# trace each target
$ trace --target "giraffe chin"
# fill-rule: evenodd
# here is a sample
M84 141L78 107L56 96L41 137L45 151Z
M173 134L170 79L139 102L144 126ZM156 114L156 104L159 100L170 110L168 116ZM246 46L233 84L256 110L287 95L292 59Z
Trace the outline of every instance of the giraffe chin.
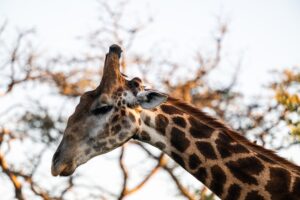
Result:
M72 163L68 164L62 164L57 166L53 165L52 164L51 172L53 176L69 176L73 174L76 168L76 167L77 166Z
M75 170L75 168L73 169L68 171L66 170L63 171L58 175L63 176L69 176L73 174Z

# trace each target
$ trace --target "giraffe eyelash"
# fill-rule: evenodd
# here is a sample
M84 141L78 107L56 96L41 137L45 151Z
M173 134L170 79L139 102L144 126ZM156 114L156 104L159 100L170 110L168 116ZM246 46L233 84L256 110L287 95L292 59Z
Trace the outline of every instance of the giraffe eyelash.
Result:
M100 107L99 107L92 110L91 109L91 113L94 115L97 115L104 114L110 111L113 107L114 106L108 105Z

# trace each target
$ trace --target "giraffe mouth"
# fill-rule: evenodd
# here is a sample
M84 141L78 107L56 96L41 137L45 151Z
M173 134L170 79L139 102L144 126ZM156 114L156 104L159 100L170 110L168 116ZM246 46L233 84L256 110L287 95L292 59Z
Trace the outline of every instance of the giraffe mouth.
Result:
M72 162L68 163L60 163L52 164L51 171L52 175L55 176L69 176L73 174L76 168L75 164Z

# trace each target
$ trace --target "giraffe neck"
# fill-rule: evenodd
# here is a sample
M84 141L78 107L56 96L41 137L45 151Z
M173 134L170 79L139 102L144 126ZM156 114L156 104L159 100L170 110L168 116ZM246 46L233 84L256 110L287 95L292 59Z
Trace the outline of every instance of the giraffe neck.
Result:
M209 188L222 199L245 199L249 200L254 199L298 199L300 195L300 171L298 167L277 156L270 151L251 143L241 136L231 130L221 123L189 105L182 103L182 106L173 99L170 100L155 110L143 110L141 113L141 128L136 137L140 140L157 147L166 153L191 174ZM198 115L189 111L194 111L199 112ZM198 117L200 113L203 117Z

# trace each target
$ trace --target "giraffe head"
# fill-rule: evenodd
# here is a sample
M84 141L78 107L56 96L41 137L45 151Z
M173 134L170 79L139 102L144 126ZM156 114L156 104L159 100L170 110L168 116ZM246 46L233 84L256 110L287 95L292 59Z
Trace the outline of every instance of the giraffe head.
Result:
M139 130L141 121L139 114L142 109L150 109L159 105L167 100L167 95L151 90L144 90L142 82L138 77L131 80L126 80L120 72L119 65L119 59L121 55L121 48L116 45L112 45L106 57L104 67L103 76L100 84L95 90L86 92L81 96L80 101L76 108L74 113L69 117L65 131L62 140L53 157L51 171L54 176L59 175L66 176L72 174L78 166L86 162L93 157L110 151L120 146L133 137Z

